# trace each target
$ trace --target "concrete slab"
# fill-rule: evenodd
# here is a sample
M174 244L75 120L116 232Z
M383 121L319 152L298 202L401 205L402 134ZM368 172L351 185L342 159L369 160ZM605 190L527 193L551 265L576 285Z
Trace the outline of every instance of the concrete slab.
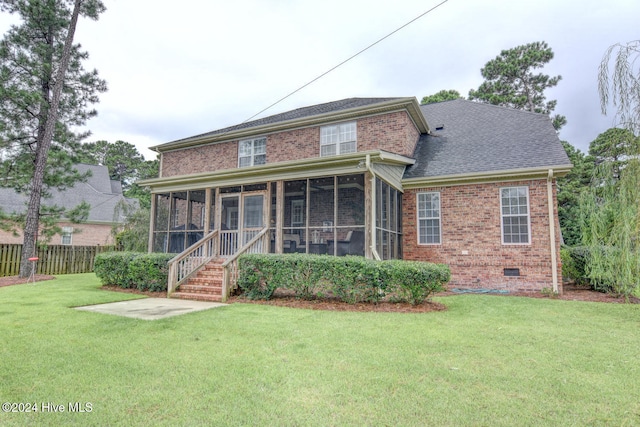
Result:
M163 298L144 298L142 299L130 300L104 304L76 307L77 310L88 311L122 316L146 320L155 320L183 314L193 312L205 310L226 305L222 303Z

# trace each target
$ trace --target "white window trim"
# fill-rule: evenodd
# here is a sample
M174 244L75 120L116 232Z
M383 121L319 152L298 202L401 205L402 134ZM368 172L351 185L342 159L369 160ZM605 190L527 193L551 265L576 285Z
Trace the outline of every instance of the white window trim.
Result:
M357 121L351 121L349 122L344 122L320 127L320 157L328 157L336 155L345 154L341 152L341 145L347 143L354 142L354 150L347 153L353 153L358 151L357 136ZM326 130L330 128L337 128L338 141L333 142L323 142L323 130ZM347 126L353 126L353 131L354 137L351 139L340 140L340 136L343 135L340 129ZM335 154L322 155L322 148L329 146L335 146Z
M265 163L261 163L266 165L266 137L261 137L257 138L247 139L239 141L238 146L238 167L250 167L255 165L255 160L256 154L255 150L256 146L256 142L264 141L265 152L257 155L265 155ZM248 143L251 143L251 155L241 156L240 152L242 143ZM250 164L241 166L241 159L248 158L250 159Z
M304 199L296 199L291 201L291 227L301 227L305 225L304 216ZM301 215L297 218L296 212L298 208L300 209L299 214ZM293 221L296 219L300 219L300 221Z
M421 192L417 193L416 198L417 236L417 241L418 245L423 246L429 246L442 245L442 200L441 195L439 191L431 191L429 192ZM420 224L420 220L428 220L430 219L438 219L439 226L439 230L438 241L437 243L421 243ZM439 203L438 210L438 217L430 217L420 218L420 196L429 194L437 194Z
M73 227L62 227L61 241L61 245L69 246L72 245L73 241ZM68 243L66 242L65 241L65 237L68 237Z
M509 187L501 187L498 194L500 207L500 218L501 240L502 245L513 246L530 246L532 241L531 224L531 206L529 194L529 186L511 186ZM527 224L528 242L505 242L504 229L504 217L516 217L525 216L522 214L503 214L502 194L503 190L512 189L519 189L524 187L527 201Z

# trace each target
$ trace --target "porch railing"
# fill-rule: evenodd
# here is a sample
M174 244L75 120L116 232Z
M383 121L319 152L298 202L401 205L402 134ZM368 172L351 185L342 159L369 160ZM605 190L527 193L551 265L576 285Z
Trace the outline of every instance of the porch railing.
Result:
M218 230L214 230L203 238L169 261L168 266L168 287L167 292L169 296L178 286L185 281L199 269L208 262L218 256Z
M228 297L230 292L237 287L238 271L238 265L237 260L240 255L247 253L263 253L268 252L270 242L269 239L268 228L265 228L255 235L247 244L242 246L239 250L225 261L222 265L224 268L224 274L222 294L225 301Z

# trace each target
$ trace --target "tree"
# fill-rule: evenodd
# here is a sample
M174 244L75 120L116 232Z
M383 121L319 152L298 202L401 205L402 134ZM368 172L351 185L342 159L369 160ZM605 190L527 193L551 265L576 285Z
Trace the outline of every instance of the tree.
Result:
M150 212L150 207L135 207L127 203L121 202L116 207L114 214L114 220L122 216L126 218L125 224L114 225L112 232L116 244L121 250L141 252L146 252L148 248Z
M640 138L634 135L630 129L611 128L603 133L599 134L597 138L589 144L589 155L592 156L596 165L604 164L611 168L612 177L617 180L620 176L620 172L626 165L631 157L638 152L638 146L640 146Z
M616 114L621 126L630 130L636 135L640 135L640 64L638 60L640 56L640 39L623 44L616 44L609 47L602 59L598 75L598 82L602 113L607 115L607 108L610 102L617 110ZM613 72L610 79L610 67L613 60ZM614 52L618 52L613 59Z
M441 90L435 94L423 97L420 104L428 104L458 99L465 99L461 95L457 90Z
M117 180L121 182L124 190L128 189L135 180L140 179L141 168L144 169L145 159L133 144L119 140L114 143L110 143L106 141L100 141L83 144L82 149L86 163L103 165L108 167L111 179Z
M534 70L542 67L553 59L553 52L546 42L534 42L507 50L503 50L496 58L486 63L480 71L485 80L477 90L470 89L469 99L491 104L550 115L556 107L557 100L546 101L544 91L549 88L555 87L561 79L560 75L553 77L540 73L534 75ZM559 130L566 122L566 117L556 114L552 119L555 129Z
M565 176L557 179L557 190L558 212L559 221L564 243L569 246L581 245L582 241L580 218L580 199L582 192L589 188L592 179L594 162L592 157L586 155L566 141L561 141L566 152L573 166L570 172Z
M590 258L587 267L587 273L592 283L628 297L632 295L640 296L640 186L640 145L637 138L637 132L640 127L640 75L637 62L640 57L639 42L635 41L623 46L618 44L609 48L604 56L599 69L599 84L601 103L604 114L610 100L617 109L616 115L625 129L608 130L610 138L604 138L590 150L600 156L600 163L596 168L592 187L580 200L584 244L589 247ZM609 63L616 48L618 53L614 61L612 84L609 76ZM623 155L625 164L618 163Z
M98 78L97 71L85 72L81 62L88 57L73 41L79 15L95 19L105 8L100 0L74 0L72 10L68 0L0 0L0 10L19 15L23 24L11 27L0 44L0 148L4 154L0 169L2 185L30 193L25 222L20 275L24 277L31 273L28 258L34 256L41 212L41 198L46 197L48 188L66 188L82 177L73 168L73 150L85 135L72 131L97 113L87 106L98 101L97 94L106 90L106 83Z

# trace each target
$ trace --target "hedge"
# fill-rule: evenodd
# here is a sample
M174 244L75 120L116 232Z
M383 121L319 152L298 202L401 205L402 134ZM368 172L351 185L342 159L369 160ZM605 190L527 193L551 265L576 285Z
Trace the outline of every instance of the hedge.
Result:
M108 252L96 256L94 270L103 285L114 285L123 288L136 288L142 291L166 291L168 280L168 261L172 259L175 254L153 253L127 252Z
M450 279L450 270L446 265L423 262L394 260L390 261L374 261L359 257L336 257L324 255L290 254L283 255L269 254L245 254L238 259L240 275L237 283L246 297L252 299L270 299L276 289L291 290L299 298L308 299L334 297L348 303L366 302L375 303L383 300L421 304L433 293L444 290L444 286Z

